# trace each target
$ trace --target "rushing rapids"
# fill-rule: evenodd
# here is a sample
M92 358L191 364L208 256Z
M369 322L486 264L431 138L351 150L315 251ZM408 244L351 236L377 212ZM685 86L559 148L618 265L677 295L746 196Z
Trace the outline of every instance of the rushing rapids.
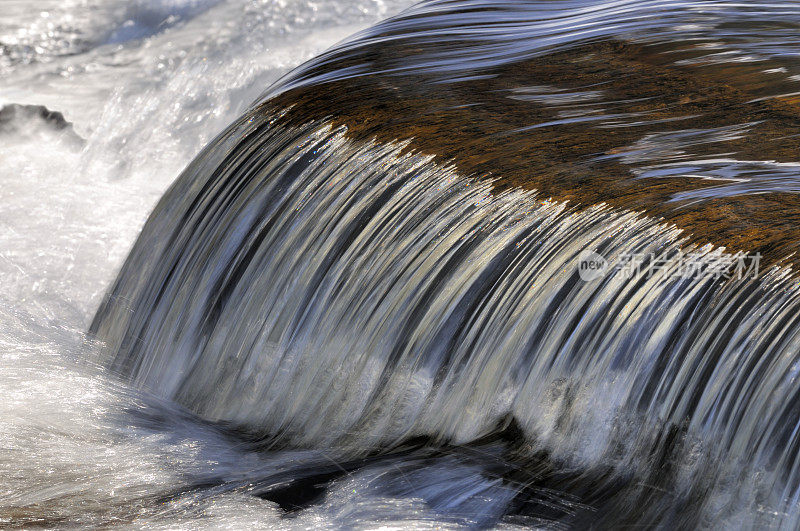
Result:
M326 486L362 478L359 488L423 502L445 521L465 525L798 526L800 486L800 301L793 255L800 244L796 145L800 112L797 99L799 10L796 6L711 3L501 3L429 1L358 36L293 73L269 91L194 160L157 205L90 329L104 343L110 367L136 386L182 406L268 455L298 457L259 469L260 479L208 478L215 489L245 489L297 512L323 502ZM588 279L578 267L592 251L601 270Z

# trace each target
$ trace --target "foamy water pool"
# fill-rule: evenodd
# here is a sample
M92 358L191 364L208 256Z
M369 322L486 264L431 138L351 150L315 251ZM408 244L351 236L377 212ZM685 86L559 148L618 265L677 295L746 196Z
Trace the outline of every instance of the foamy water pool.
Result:
M275 504L234 492L200 500L176 492L209 476L242 474L263 458L241 454L229 440L188 420L165 429L145 419L138 428L128 416L149 408L148 401L93 366L93 350L83 337L87 325L155 202L191 158L270 84L293 67L360 29L405 8L410 2L388 0L340 1L87 0L3 3L0 26L0 106L6 106L5 120L0 119L0 396L0 525L64 525L109 523L169 528L225 525L236 528L277 525ZM18 106L43 106L62 115L68 125L41 116L38 109ZM182 418L170 405L163 406L170 416Z

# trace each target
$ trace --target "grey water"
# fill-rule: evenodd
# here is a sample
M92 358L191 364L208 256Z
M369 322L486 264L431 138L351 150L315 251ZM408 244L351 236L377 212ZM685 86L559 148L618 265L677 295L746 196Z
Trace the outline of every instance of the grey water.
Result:
M9 399L0 414L3 436L0 521L11 526L350 528L401 527L797 527L799 484L798 286L790 267L767 267L759 277L720 282L713 271L736 264L737 256L718 246L688 244L680 229L643 214L598 203L583 210L531 190L494 188L492 178L475 178L425 153L407 152L405 143L356 140L328 119L287 126L262 106L287 90L361 76L429 75L432 87L508 63L601 39L703 44L698 63L749 62L782 69L759 97L788 95L796 81L800 8L791 3L659 2L477 2L428 1L357 34L295 70L279 62L265 42L283 42L285 55L300 60L312 55L296 48L295 32L308 36L315 54L332 42L313 42L316 32L353 23L365 26L403 6L246 4L255 21L230 2L148 5L139 18L105 3L88 12L95 33L37 48L35 35L3 37L4 102L43 104L62 112L85 142L77 146L35 114L5 134L2 219L2 384ZM748 123L734 128L709 127L662 134L646 130L626 161L641 180L680 175L713 183L673 198L682 205L717 197L796 191L796 163L697 155L691 150L748 132ZM405 41L421 43L419 54L380 72L336 65L365 48ZM565 110L615 101L599 87L576 95L530 85L511 95ZM699 258L700 276L680 275L678 262L632 278L622 263L627 256L676 256L689 249ZM604 277L587 282L575 266L586 249L598 249L610 265ZM65 108L81 99L106 103L101 115ZM18 27L30 24L20 9Z

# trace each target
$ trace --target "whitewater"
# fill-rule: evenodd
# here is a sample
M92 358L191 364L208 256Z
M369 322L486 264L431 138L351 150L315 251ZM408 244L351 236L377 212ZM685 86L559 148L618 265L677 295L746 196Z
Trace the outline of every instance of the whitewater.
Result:
M282 74L351 34L405 8L409 2L377 1L213 1L209 0L55 1L5 1L0 16L0 105L33 105L61 113L69 126L61 129L35 111L20 110L0 125L0 392L0 526L129 525L154 528L268 528L346 524L356 506L348 503L348 487L342 486L340 498L298 522L281 523L275 503L231 491L212 495L174 494L211 476L239 477L268 464L268 458L237 448L238 444L191 420L173 406L156 402L104 373L84 332L155 202L193 156ZM134 422L138 412L161 406L169 427Z
M269 528L796 528L800 519L800 289L797 282L798 180L800 8L792 2L648 1L429 0L416 5L385 0L346 2L169 0L4 3L0 29L0 486L0 527Z

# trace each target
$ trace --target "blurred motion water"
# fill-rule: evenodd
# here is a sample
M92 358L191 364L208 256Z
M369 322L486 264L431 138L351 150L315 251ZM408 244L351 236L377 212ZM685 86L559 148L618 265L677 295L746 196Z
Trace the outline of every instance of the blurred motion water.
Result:
M0 31L0 357L0 389L7 398L0 413L0 522L12 526L119 525L137 527L501 527L528 526L797 527L800 447L797 373L800 293L793 264L800 241L796 139L800 137L800 7L791 2L742 4L733 2L427 1L377 24L409 6L402 1L85 1L78 2L4 3ZM757 278L724 278L742 260L737 251L765 258ZM575 265L585 251L597 251L607 270L586 282ZM651 273L630 277L623 258L642 255ZM677 259L689 253L701 275L688 278ZM91 329L99 341L83 336L99 304ZM139 240L112 283L139 230ZM353 38L320 52L361 28Z
M41 105L62 114L71 127L62 130L36 112L19 112L0 124L0 386L4 398L0 418L0 526L131 524L195 529L199 526L275 527L277 513L271 504L235 493L224 493L193 506L194 493L179 494L195 474L215 475L230 462L233 476L261 459L238 449L237 444L193 422L184 422L172 405L163 408L175 424L134 426L126 410L146 410L142 398L91 366L96 358L83 336L93 313L155 202L187 162L267 86L291 68L358 30L400 10L407 2L201 1L77 1L9 2L0 5L0 105Z

